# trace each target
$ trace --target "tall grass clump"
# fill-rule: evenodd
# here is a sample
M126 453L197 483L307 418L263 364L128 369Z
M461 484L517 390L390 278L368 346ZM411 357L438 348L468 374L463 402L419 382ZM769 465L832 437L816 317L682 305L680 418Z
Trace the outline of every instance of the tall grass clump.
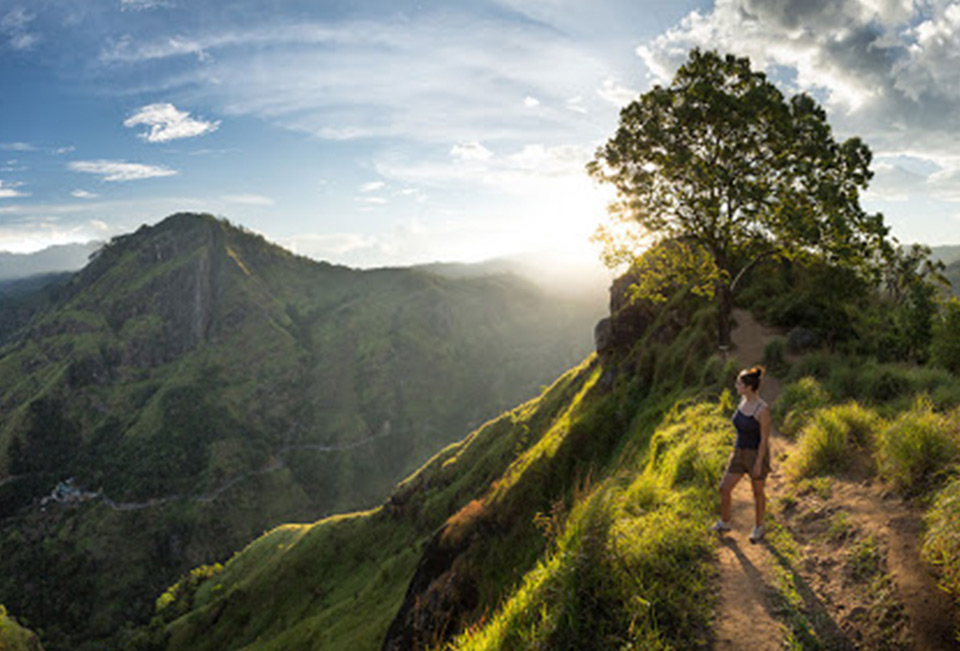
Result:
M888 479L899 489L909 494L916 494L931 486L942 473L957 459L960 452L957 429L957 415L948 418L934 412L930 400L920 398L911 409L903 413L880 432L876 454L881 475Z
M940 586L960 600L960 478L956 478L938 494L931 510L925 516L927 530L924 539L922 553L924 558L940 568L941 572Z
M839 473L850 469L853 460L857 458L857 452L869 448L876 432L881 428L882 421L875 412L854 402L818 410L802 430L797 451L791 459L788 471L796 478Z
M816 409L826 406L830 401L830 396L819 381L814 376L805 376L785 386L773 407L773 416L780 432L785 436L792 439L810 418Z

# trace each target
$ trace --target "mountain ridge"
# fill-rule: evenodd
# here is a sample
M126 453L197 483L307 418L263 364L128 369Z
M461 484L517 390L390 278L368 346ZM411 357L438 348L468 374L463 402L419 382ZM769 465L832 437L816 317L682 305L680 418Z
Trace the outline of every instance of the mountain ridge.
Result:
M198 562L214 562L273 525L356 508L381 501L396 481L437 450L546 382L588 350L592 313L545 295L527 282L503 277L453 280L414 270L355 270L298 257L255 235L209 216L181 214L106 244L83 270L60 288L56 303L13 336L0 353L0 541L0 600L44 627L53 648L81 648L117 631L118 621L141 620L149 610L149 595ZM72 477L80 500L39 503L61 481ZM74 594L87 594L83 607L43 597L58 585L73 585ZM50 564L55 570L38 582L18 582L15 577L29 565ZM111 577L95 568L116 565Z

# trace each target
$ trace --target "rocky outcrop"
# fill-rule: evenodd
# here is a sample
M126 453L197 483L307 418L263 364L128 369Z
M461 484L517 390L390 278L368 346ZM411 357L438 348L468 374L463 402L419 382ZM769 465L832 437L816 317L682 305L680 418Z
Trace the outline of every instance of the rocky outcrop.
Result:
M596 349L602 360L608 360L628 351L636 342L640 340L654 320L655 314L651 305L645 302L631 300L630 287L637 281L632 272L628 272L614 280L610 288L610 315L597 323L594 333Z
M428 648L456 633L455 628L462 615L477 607L478 596L472 582L458 568L458 560L467 545L463 543L452 545L446 540L445 529L441 529L431 540L424 551L416 571L409 585L402 604L385 637L381 651L411 651Z

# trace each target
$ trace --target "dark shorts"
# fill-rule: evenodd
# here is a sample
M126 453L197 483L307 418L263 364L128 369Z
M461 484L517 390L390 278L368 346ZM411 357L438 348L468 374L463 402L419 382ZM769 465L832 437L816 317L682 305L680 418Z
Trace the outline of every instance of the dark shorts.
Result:
M727 474L745 474L750 475L752 479L765 480L771 469L769 447L761 463L761 474L757 476L752 475L758 452L758 449L739 448L735 448L730 457L726 471Z

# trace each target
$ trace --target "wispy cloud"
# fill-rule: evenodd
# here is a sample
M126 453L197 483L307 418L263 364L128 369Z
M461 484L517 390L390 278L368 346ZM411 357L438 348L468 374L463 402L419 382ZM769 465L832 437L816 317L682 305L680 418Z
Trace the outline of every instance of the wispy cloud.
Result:
M157 166L119 161L98 160L94 161L76 161L68 164L68 168L72 171L100 175L103 181L114 182L121 182L176 175L178 171L162 166Z
M130 128L143 125L149 127L148 131L138 134L140 138L152 143L160 143L178 139L191 138L215 131L219 128L220 121L213 122L191 118L188 112L177 109L172 103L157 103L141 107L134 114L124 121L124 126Z
M7 182L3 180L0 180L0 199L15 198L29 196L29 194L18 190L16 189L24 184L18 182Z
M17 173L27 171L29 168L16 159L10 159L1 164L0 165L0 172L7 173Z
M380 190L384 188L386 184L381 181L374 181L363 184L360 188L361 192L371 192Z
M178 92L225 115L256 116L280 127L342 142L364 138L393 137L428 143L468 141L482 135L487 141L527 138L534 118L539 132L548 131L558 139L597 129L597 125L570 111L545 109L551 99L579 94L585 81L610 76L605 63L547 26L523 20L485 16L451 10L427 12L405 21L346 20L334 23L315 22L164 35L149 39L121 39L102 49L99 59L121 75L158 61L198 57L198 63L182 60L162 68L144 92ZM518 96L542 103L535 116Z
M528 108L535 108L540 106L540 102L537 98L527 95L523 101L523 105Z
M76 189L71 192L71 196L81 199L86 199L86 200L98 198L101 195L80 189Z
M479 142L469 142L455 145L451 148L450 153L451 157L457 160L464 161L484 161L493 158L493 153Z
M220 198L227 203L244 205L265 206L273 206L276 202L271 198L266 196L255 194L240 194L236 195L225 195Z
M23 142L12 142L8 143L4 143L0 144L0 149L7 151L28 152L38 151L39 148L29 143Z
M30 23L35 19L35 15L28 12L20 6L9 11L0 18L0 34L5 38L7 46L14 50L22 51L31 49L39 40L39 36L29 29Z
M175 6L174 3L166 0L120 0L121 11L141 11L162 8L169 8Z

